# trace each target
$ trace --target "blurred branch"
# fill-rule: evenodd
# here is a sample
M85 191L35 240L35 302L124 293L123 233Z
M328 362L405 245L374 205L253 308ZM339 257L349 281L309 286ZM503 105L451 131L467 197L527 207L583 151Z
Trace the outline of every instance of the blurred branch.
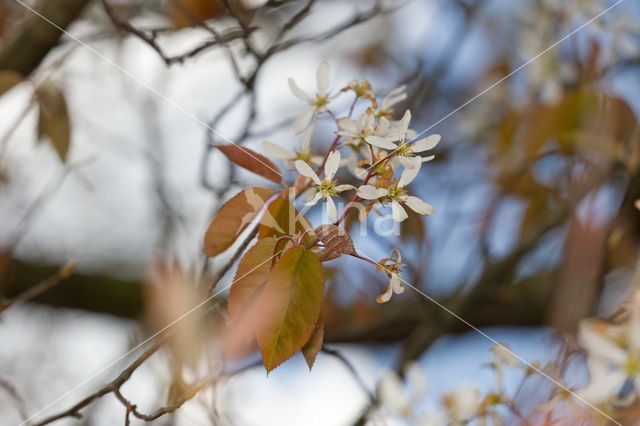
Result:
M26 420L28 417L25 407L24 401L20 394L14 386L9 382L2 378L0 378L0 388L4 389L7 394L13 399L16 405L16 409L20 415L23 420Z
M338 359L347 369L351 374L355 380L358 385L368 397L370 403L375 404L377 400L375 396L369 389L364 381L351 362L340 352L334 349L327 348L326 346L323 346L321 351Z
M178 63L182 63L187 59L191 58L208 49L222 45L230 41L245 38L255 30L255 28L241 29L232 29L223 34L218 34L214 32L214 38L204 42L179 55L171 56L167 55L157 41L157 32L152 31L148 34L144 31L138 29L127 21L119 18L117 14L110 4L108 0L101 0L107 14L115 26L123 32L134 36L141 40L152 48L168 66Z
M0 69L17 71L25 77L33 72L52 49L57 45L62 34L61 30L29 11L29 15L13 37L6 41L0 51ZM80 16L90 0L42 0L36 10L60 28L65 29Z
M29 288L23 293L22 293L7 303L0 305L0 315L10 308L14 306L34 299L48 290L54 287L67 278L73 273L76 265L76 261L70 261L56 272L57 273L51 277Z

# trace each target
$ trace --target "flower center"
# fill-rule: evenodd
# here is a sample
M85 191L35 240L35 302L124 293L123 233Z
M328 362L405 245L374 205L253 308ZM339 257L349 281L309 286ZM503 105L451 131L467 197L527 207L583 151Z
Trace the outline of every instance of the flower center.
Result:
M397 185L392 185L394 186L389 186L387 189L389 198L391 199L395 199L396 200L405 195L407 191L402 188L398 187Z
M328 196L335 197L337 196L337 192L335 188L337 183L333 180L327 180L325 177L317 188L320 193L324 195L323 196L327 197Z
M412 156L413 154L412 149L411 151L411 146L405 142L404 142L400 144L400 145L396 150L396 154L399 156Z
M329 96L316 94L316 96L313 102L313 106L318 109L321 109L325 107L328 103L328 97Z
M299 160L309 163L311 159L311 154L309 153L301 152L297 152L296 155L296 159Z
M632 377L640 376L640 355L636 355L630 354L625 363L624 368L628 375Z

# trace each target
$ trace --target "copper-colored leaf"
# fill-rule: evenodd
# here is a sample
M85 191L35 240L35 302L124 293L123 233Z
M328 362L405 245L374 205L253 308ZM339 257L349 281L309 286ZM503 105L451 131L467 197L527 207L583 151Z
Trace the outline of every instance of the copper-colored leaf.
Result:
M264 290L259 297L259 305L270 306L257 334L257 340L267 372L271 371L295 354L309 341L320 314L324 290L324 280L322 266L317 256L312 252L300 246L296 246L285 252L275 265L270 274Z
M46 81L37 88L37 97L39 113L38 124L38 134L39 138L45 137L49 139L61 160L65 162L70 144L71 126L69 114L65 97L61 90L51 81Z
M328 248L336 252L343 254L356 255L356 251L354 247L352 239L344 229L335 225L326 224L318 227L314 230L316 237Z
M6 70L2 70L0 73L0 96L1 96L22 81L22 77L19 73L12 71Z
M172 0L167 3L167 14L176 28L182 28L195 26L204 21L221 16L225 10L222 0Z
M228 306L230 314L234 316L238 314L248 301L249 302L259 288L267 281L275 253L274 253L277 241L275 237L260 239L244 255L240 261L229 293Z
M281 170L270 160L264 156L242 146L231 144L220 144L215 146L231 161L237 165L280 185L284 184Z
M319 320L314 329L310 338L301 351L308 366L310 371L311 370L315 362L317 355L320 351L322 349L324 337L324 328L323 324L321 320Z
M294 235L312 228L304 216L299 213L291 201L287 198L278 197L271 202L260 222L259 233L259 238L264 238L272 236Z
M220 209L210 224L204 236L204 247L205 251L210 258L224 251L230 247L239 235L251 222L264 205L265 201L274 194L275 190L269 188L257 187L250 187L239 193L224 204Z
M321 262L325 262L333 260L338 258L341 257L341 254L335 251L325 247L320 247L316 246L311 250L315 252L319 258Z

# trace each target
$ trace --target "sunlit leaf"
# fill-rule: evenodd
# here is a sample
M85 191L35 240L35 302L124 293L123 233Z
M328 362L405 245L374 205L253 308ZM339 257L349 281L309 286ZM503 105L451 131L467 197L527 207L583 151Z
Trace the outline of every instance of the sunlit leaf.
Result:
M299 213L293 204L288 198L278 197L269 204L268 208L260 222L259 233L259 238L264 238L272 236L294 235L312 228L304 216Z
M249 149L238 145L230 144L219 144L214 146L219 149L228 159L237 165L280 185L284 184L281 170L270 160L264 156Z
M348 254L353 255L357 254L350 236L343 228L335 225L326 224L318 227L314 230L315 236L328 248L336 252L343 254Z
M65 161L70 146L71 124L65 97L61 90L51 81L46 81L37 88L36 96L38 103L39 118L38 119L38 137L41 138L45 137L49 139L61 160Z
M277 239L273 237L258 240L244 255L240 261L230 290L228 302L229 311L233 317L239 313L242 308L254 295L257 289L261 286L266 283L273 261Z
M317 355L321 350L323 345L324 335L324 328L323 324L321 320L319 320L314 329L310 338L301 351L308 366L310 370L311 370L315 362Z
M318 257L312 252L300 246L296 246L288 250L278 261L271 272L264 290L261 294L259 299L261 304L269 306L268 313L258 331L257 340L267 372L271 371L292 356L304 346L311 336L318 319L323 299L324 285L323 269Z
M214 256L224 251L230 247L236 239L239 234L247 227L263 207L266 200L276 192L273 189L260 187L251 187L244 190L225 203L220 209L210 224L204 236L204 247L206 254L210 257Z
M2 70L0 73L0 96L1 96L22 81L22 77L19 73L12 71L6 70Z

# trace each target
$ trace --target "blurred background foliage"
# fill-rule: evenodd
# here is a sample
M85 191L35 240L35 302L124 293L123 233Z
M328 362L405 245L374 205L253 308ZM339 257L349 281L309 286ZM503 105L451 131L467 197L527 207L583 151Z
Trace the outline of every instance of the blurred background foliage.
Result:
M14 309L25 315L47 306L126 318L133 342L175 317L204 283L223 266L224 260L203 261L202 235L217 205L257 179L233 169L209 144L224 141L212 128L236 142L257 148L264 137L293 146L288 129L298 107L286 89L286 76L308 82L317 61L327 58L332 65L334 88L355 78L367 78L380 93L407 83L409 96L398 109L411 108L415 130L444 135L437 154L413 189L438 208L433 218L409 217L395 237L380 237L371 232L355 242L374 257L402 247L409 271L408 281L477 327L549 327L562 335L574 332L579 319L596 313L607 317L633 286L640 231L640 214L633 204L640 196L640 160L638 114L640 106L640 7L628 0L587 25L580 27L615 3L602 0L486 0L340 1L276 0L252 2L213 0L142 1L36 0L25 3L106 57L107 62L14 0L1 0L0 5L0 191L0 301L6 310L22 298L30 303ZM398 344L397 368L419 358L442 336L470 330L466 325L419 294L411 291L385 305L377 305L374 297L386 287L384 276L349 260L335 260L333 264L323 311L327 344ZM173 286L167 299L146 290L160 264L183 272L186 296ZM2 357L10 366L31 347L3 345ZM332 141L330 135L313 140L318 153ZM45 393L35 393L28 403L34 411ZM20 319L8 311L2 314L3 324ZM74 260L74 273L56 271ZM31 379L13 375L17 384ZM347 226L360 227L353 217Z

